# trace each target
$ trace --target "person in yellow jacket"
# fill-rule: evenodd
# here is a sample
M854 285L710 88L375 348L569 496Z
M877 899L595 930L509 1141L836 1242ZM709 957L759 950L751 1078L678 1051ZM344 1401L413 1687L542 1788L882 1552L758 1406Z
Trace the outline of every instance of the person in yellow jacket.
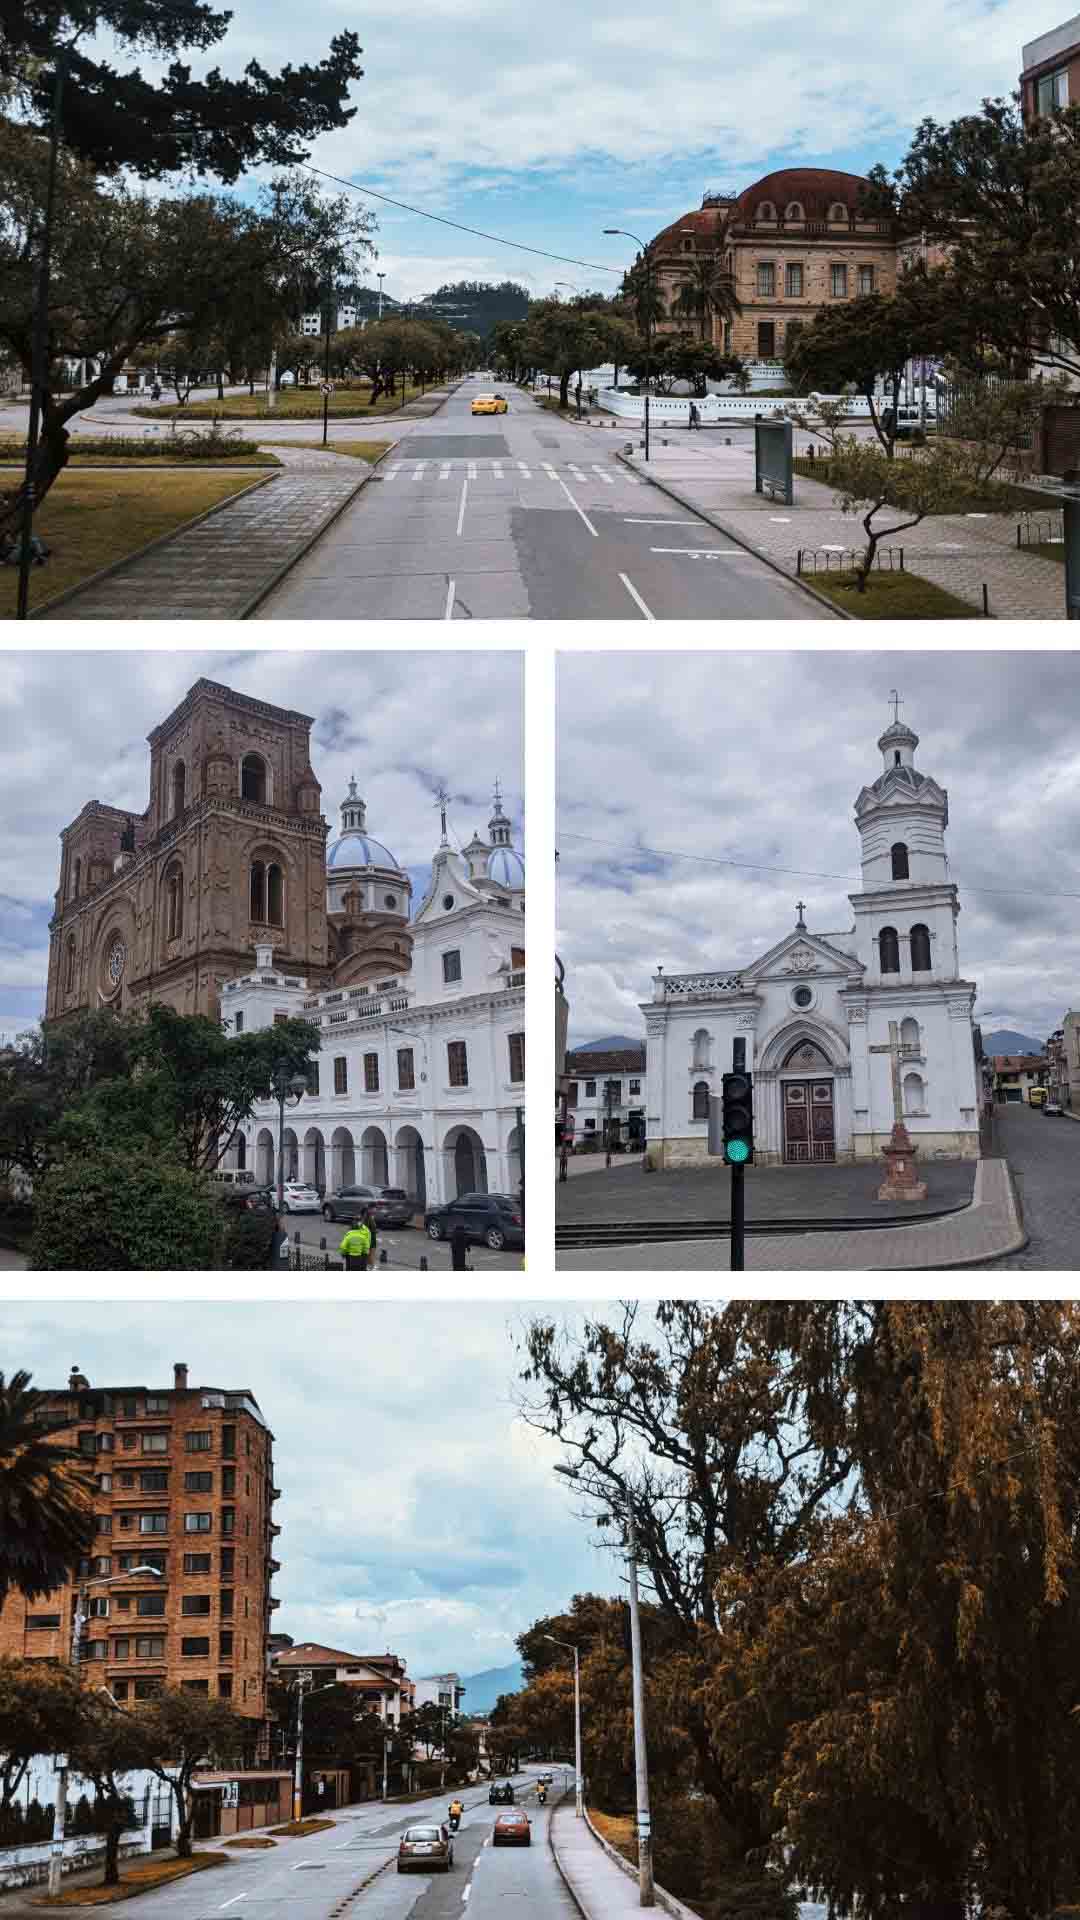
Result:
M346 1269L355 1270L366 1270L368 1258L371 1247L371 1236L369 1228L362 1222L349 1227L340 1244L339 1251L344 1256Z

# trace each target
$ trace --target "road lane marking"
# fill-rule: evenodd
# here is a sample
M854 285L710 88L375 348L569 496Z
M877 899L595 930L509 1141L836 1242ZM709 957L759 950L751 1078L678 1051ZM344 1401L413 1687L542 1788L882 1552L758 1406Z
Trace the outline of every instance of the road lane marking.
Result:
M528 466L523 461L519 460L516 463L519 469L528 476L529 472Z
M552 478L558 477L553 466L547 462L541 462L542 470Z
M492 471L496 478L501 479L503 476L503 472L501 464L495 463L492 468Z
M645 619L651 621L655 618L626 574L620 572L619 577L624 586L641 611Z
M650 552L658 554L684 555L697 558L702 557L740 557L745 550L741 549L728 550L716 549L685 549L662 547L651 547Z
M467 478L475 480L477 477L477 469L475 461L469 461L468 465Z
M441 467L439 476L440 480L448 479L450 474L450 468L449 464L445 464Z
M451 577L448 581L448 586L444 617L445 620L452 620L453 614L456 586L455 579Z
M558 482L563 489L575 510L579 515L592 536L599 537L597 531L580 505L575 499L569 488L562 479L558 477Z
M223 1911L240 1900L246 1897L250 1890L244 1890L244 1891L232 1897L221 1906L217 1911Z
M573 475L575 479L582 481L586 481L588 477L575 463L569 462L568 469Z
M695 518L681 519L669 516L665 516L658 518L637 518L622 516L625 524L649 526L696 526L701 523Z
M596 463L592 463L592 469L605 484L614 484L612 477L607 473Z
M462 533L463 524L465 513L468 482L468 477L463 481L456 532L459 537Z
M394 479L401 473L401 466L399 465L387 469L386 479Z

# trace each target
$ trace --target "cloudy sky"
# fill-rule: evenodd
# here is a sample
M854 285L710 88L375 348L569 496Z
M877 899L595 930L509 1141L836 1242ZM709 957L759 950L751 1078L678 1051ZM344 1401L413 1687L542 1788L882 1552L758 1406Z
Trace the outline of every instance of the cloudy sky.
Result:
M800 896L812 932L849 930L854 918L846 895L859 886L859 843L852 812L859 789L883 771L876 740L890 720L889 689L900 690L903 717L921 737L914 764L948 789L948 850L960 900L959 943L962 974L978 984L976 1016L987 1030L1010 1026L1041 1042L1077 1001L1080 916L1080 657L1074 652L889 651L561 654L558 665L559 950L566 965L572 1040L645 1032L637 1003L648 999L658 962L669 972L743 967L794 928Z
M722 10L671 0L661 14L637 0L556 0L541 11L516 0L375 0L358 12L340 0L311 0L301 15L285 0L237 0L230 34L205 60L233 73L254 56L270 65L320 58L334 32L353 27L363 43L365 76L354 88L355 117L346 129L316 142L314 164L461 223L590 263L622 269L629 243L601 237L606 226L626 226L647 238L719 187L744 188L771 168L802 163L863 171L876 161L896 165L923 115L951 119L1016 86L1021 46L1061 17L1038 0L920 0L874 15L871 32L861 0L839 0L827 9L803 0L731 0ZM551 293L555 279L610 290L618 275L573 268L382 207L378 243L388 293L412 300L458 277L516 278L537 295Z
M148 802L149 754L146 737L201 676L313 717L312 762L323 788L323 810L335 833L349 776L355 772L371 830L410 871L418 906L440 833L434 792L443 779L451 796L448 820L454 845L463 846L490 818L493 779L500 778L517 845L522 846L522 657L514 651L275 652L235 648L220 651L4 652L0 684L0 728L6 745L0 760L0 1032L11 1033L41 1016L47 972L48 927L59 870L60 832L92 798L141 814Z
M7 1374L24 1366L41 1388L61 1386L76 1361L93 1386L171 1387L173 1361L187 1361L192 1386L252 1390L274 1435L278 1524L275 1630L360 1652L398 1651L414 1676L441 1670L472 1674L516 1660L515 1637L541 1615L561 1609L577 1591L617 1592L618 1569L551 1469L562 1454L515 1415L516 1343L534 1307L367 1303L350 1308L308 1302L270 1306L114 1303L107 1314L90 1301L51 1306L7 1302L0 1306L0 1363Z

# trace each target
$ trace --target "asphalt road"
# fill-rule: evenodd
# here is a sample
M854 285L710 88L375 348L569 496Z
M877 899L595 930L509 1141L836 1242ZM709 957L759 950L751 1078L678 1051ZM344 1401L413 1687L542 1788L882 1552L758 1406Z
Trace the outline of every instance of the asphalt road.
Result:
M351 1920L458 1920L463 1913L485 1920L574 1920L578 1912L566 1891L547 1844L548 1811L536 1807L534 1789L517 1778L517 1800L531 1814L533 1838L531 1846L493 1849L490 1837L499 1808L488 1808L486 1788L465 1790L466 1816L455 1840L455 1865L448 1874L398 1873L394 1864L399 1834L409 1824L445 1817L449 1794L405 1807L361 1806L336 1814L334 1827L305 1839L281 1840L273 1850L236 1850L228 1868L209 1872L126 1902L124 1916L137 1920L144 1914L158 1920L323 1920L328 1920L346 1899Z
M400 422L401 439L371 482L264 603L257 618L624 620L670 619L821 618L821 609L796 587L623 467L615 457L627 431L576 426L540 409L531 397L507 385L508 415L471 417L471 400L492 383L466 379L435 416Z
M423 1230L413 1228L397 1229L378 1229L377 1253L386 1250L389 1266L418 1269L420 1258L425 1256L430 1271L451 1271L451 1256L448 1242L433 1242ZM318 1249L324 1237L330 1251L335 1253L346 1230L344 1223L328 1223L319 1215L288 1214L286 1224L291 1239L299 1231L302 1245ZM469 1264L475 1271L520 1270L523 1258L522 1250L505 1249L501 1252L493 1252L481 1245L469 1249Z
M1080 1271L1080 1123L1066 1118L1049 1118L1021 1103L999 1107L995 1115L998 1139L1016 1183L1030 1244L1018 1253L992 1264L995 1270Z

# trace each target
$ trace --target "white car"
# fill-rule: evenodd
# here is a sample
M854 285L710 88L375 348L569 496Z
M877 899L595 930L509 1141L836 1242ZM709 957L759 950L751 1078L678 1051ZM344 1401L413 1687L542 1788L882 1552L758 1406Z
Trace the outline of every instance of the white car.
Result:
M283 1211L287 1213L292 1212L319 1212L322 1204L318 1191L314 1187L301 1182L287 1181L283 1187Z

